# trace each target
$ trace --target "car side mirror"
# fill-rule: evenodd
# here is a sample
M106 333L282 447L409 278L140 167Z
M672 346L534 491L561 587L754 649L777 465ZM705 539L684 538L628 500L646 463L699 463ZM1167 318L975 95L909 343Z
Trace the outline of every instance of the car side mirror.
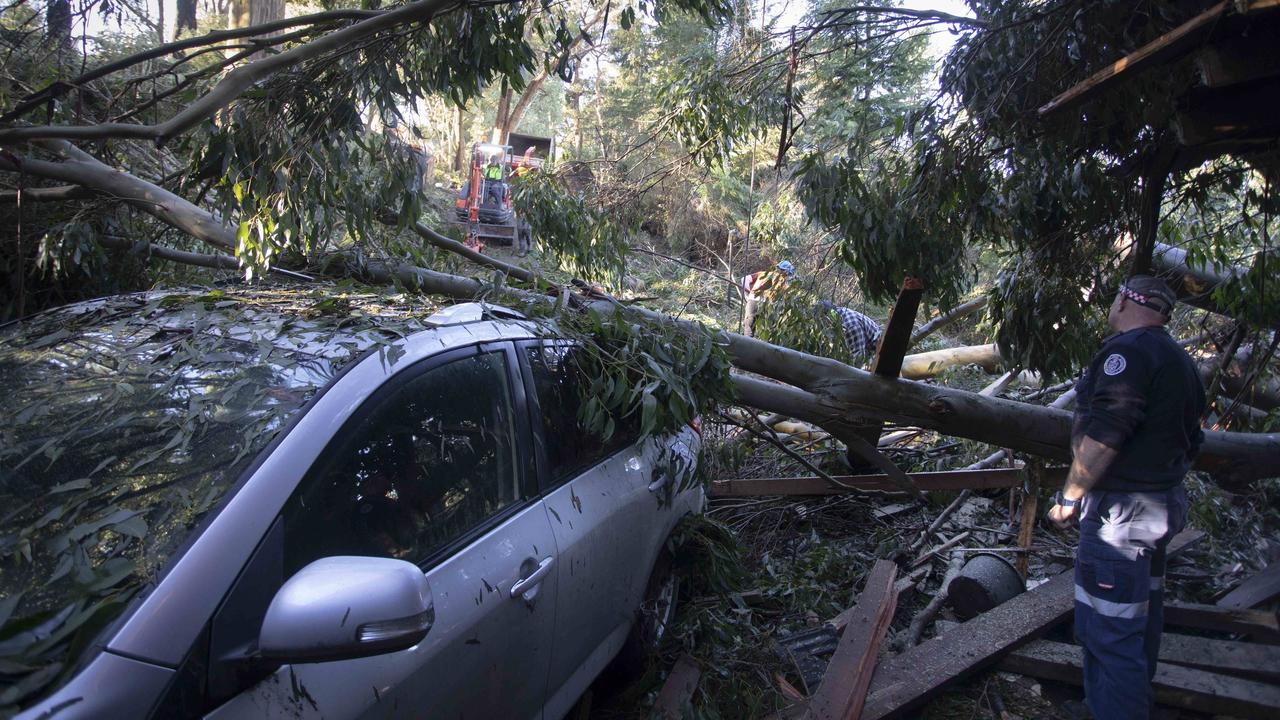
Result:
M407 649L419 643L427 634L434 623L435 615L431 590L425 575L416 565L402 560L371 557L335 556L314 561L292 576L275 595L265 615L258 641L258 654L261 660L284 663L309 663L359 658Z

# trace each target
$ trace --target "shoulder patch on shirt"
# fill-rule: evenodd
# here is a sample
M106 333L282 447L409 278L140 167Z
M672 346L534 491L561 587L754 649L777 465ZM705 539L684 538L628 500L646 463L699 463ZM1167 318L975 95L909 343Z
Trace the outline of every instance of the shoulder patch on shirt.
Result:
M1114 376L1120 374L1126 369L1127 363L1125 358L1120 353L1113 353L1107 357L1103 364L1103 372L1109 376Z

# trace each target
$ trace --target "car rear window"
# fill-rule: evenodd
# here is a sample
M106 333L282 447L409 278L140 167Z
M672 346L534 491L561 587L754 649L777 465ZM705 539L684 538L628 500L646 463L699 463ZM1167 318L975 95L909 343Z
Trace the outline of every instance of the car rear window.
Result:
M342 366L378 342L394 354L397 335L360 322L347 305L301 304L319 311L297 313L297 293L247 298L215 291L159 297L131 296L73 306L0 329L0 552L0 707L22 706L47 692L71 672L80 653L144 586L154 581L195 524L213 508L261 450Z

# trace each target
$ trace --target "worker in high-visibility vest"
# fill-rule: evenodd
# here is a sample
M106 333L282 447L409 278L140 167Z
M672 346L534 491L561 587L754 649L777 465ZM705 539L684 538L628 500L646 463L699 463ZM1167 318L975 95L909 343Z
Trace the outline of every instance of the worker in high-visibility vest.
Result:
M503 180L502 168L496 156L490 158L490 162L488 166L483 169L482 176L485 182L485 187L486 195L495 205L500 204L505 194L505 184Z
M771 300L776 295L785 291L796 271L794 266L789 260L783 260L777 264L776 268L757 272L743 277L739 282L746 300Z

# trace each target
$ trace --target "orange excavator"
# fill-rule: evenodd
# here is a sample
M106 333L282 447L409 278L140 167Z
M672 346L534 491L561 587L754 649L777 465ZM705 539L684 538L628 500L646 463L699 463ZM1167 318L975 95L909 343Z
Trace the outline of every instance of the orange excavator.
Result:
M467 246L482 252L486 239L500 245L515 245L519 254L526 254L532 247L532 231L528 223L520 217L512 203L511 176L541 170L550 157L554 147L553 139L511 133L510 144L474 143L467 179L455 201L456 222L465 227L465 242ZM515 155L512 148L523 148L523 153Z

